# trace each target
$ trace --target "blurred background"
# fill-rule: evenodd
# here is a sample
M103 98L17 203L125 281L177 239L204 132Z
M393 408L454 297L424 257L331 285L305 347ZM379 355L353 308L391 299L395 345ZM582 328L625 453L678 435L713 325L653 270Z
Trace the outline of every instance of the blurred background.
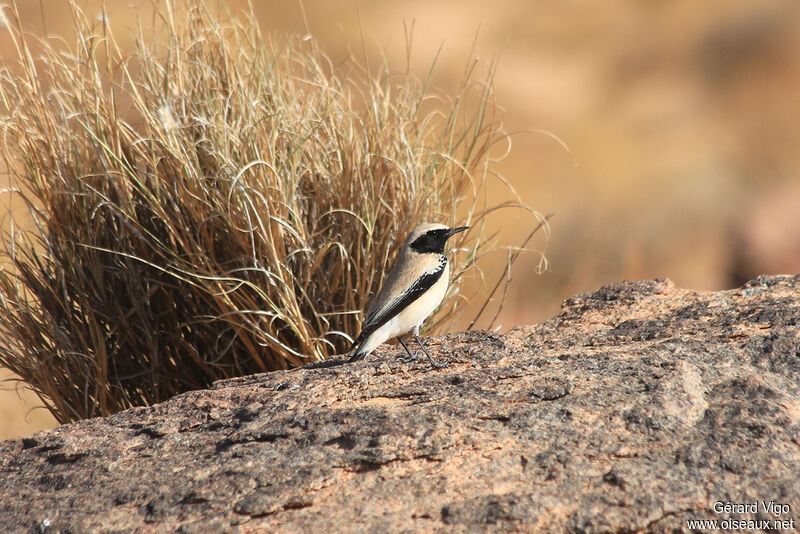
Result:
M513 269L510 290L498 321L502 329L547 319L558 312L561 300L616 280L668 277L683 289L710 290L736 287L758 274L800 273L800 3L793 0L619 1L593 4L576 0L441 1L287 0L255 2L258 21L265 33L312 35L336 64L355 53L377 62L383 52L398 71L406 69L406 32L413 27L411 68L424 78L438 52L434 83L441 91L456 87L470 58L477 56L485 67L498 59L494 84L506 129L513 134L511 152L496 167L529 205L543 213L554 212L549 243L541 239L531 246L547 252L549 270L536 275L537 254L523 254ZM36 397L6 383L0 394L0 440L56 425L47 412L37 408ZM71 35L71 17L62 0L23 0L18 5L24 26L36 35ZM133 47L132 34L144 11L129 0L105 0L111 24L122 47ZM518 245L532 227L532 221L510 213L508 221L498 215L493 222L504 244ZM488 285L492 287L507 263L502 250L483 263ZM11 40L4 32L0 37L0 57L14 57ZM11 204L8 194L0 194L0 215L6 228ZM100 13L102 2L85 2L87 14ZM494 202L510 197L498 181ZM7 186L7 176L2 175L0 189ZM11 376L0 369L0 379Z

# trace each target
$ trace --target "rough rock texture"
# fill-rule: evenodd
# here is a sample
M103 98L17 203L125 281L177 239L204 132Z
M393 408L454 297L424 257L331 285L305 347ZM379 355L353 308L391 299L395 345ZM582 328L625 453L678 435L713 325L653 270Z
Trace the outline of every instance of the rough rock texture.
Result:
M705 294L677 289L667 280L613 284L566 301L560 315L542 324L518 328L505 335L482 332L460 333L428 340L434 357L451 359L449 368L432 370L427 363L396 363L402 348L384 346L364 363L272 373L218 383L213 390L189 392L157 406L126 411L109 418L90 420L0 444L0 526L11 532L202 532L225 531L333 532L506 531L686 531L690 519L777 519L776 515L763 511L761 501L781 503L781 520L800 521L800 276L762 277L737 290ZM759 504L757 513L715 513L716 502Z

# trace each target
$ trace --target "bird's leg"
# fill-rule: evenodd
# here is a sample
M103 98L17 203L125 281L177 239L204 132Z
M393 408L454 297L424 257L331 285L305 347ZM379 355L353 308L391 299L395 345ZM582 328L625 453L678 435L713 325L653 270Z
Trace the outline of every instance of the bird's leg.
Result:
M398 336L397 339L403 347L407 353L409 357L398 357L397 360L403 363L408 363L421 360L420 357L412 353L408 347L404 342L400 336Z
M447 366L449 362L448 360L443 361L445 362L438 363L432 358L422 343L421 340L416 333L412 333L414 338L422 349L425 354L434 368L442 368Z

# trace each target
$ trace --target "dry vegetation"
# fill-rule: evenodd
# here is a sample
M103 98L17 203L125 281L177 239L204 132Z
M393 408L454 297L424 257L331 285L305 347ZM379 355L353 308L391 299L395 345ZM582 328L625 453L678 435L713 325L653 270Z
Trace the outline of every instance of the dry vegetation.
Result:
M13 9L3 10L18 56L0 71L2 152L16 194L28 208L34 224L3 235L7 267L0 271L0 360L29 384L60 422L112 413L131 406L153 403L222 378L295 366L344 351L357 331L360 317L407 232L422 219L473 225L473 230L455 240L452 293L492 244L481 232L485 216L499 207L485 204L487 183L492 180L492 147L504 147L505 136L492 101L491 74L477 78L474 62L468 65L459 92L449 97L436 93L425 80L353 59L334 68L311 39L270 39L261 35L251 16L222 21L197 1L177 7L168 1L156 9L156 28L140 29L135 54L122 54L104 18L88 19L73 2L71 6L78 37L71 45L57 39L38 41L25 34ZM450 324L460 310L461 298L450 298L434 319L439 328Z

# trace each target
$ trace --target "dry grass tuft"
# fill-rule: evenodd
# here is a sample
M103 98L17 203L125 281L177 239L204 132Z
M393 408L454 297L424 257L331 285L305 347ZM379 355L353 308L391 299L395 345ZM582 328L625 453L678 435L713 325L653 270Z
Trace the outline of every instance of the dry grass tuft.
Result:
M71 1L78 39L70 47L61 40L36 41L22 30L14 9L3 10L18 56L0 71L2 152L17 196L25 203L34 222L25 232L12 230L3 236L7 266L0 275L0 363L24 378L60 422L108 414L133 406L153 404L187 389L204 388L217 379L296 366L344 351L358 330L360 317L408 231L423 219L475 227L457 239L452 292L490 246L481 233L485 216L496 208L485 203L493 146L506 140L492 101L491 77L476 81L472 63L457 94L447 99L410 74L391 75L385 64L375 73L354 60L335 69L311 40L266 39L251 20L223 22L196 0L178 9L169 1L156 8L156 45L141 29L135 54L126 55L118 48L104 17L91 20ZM437 324L453 320L464 302L456 297L437 313Z

